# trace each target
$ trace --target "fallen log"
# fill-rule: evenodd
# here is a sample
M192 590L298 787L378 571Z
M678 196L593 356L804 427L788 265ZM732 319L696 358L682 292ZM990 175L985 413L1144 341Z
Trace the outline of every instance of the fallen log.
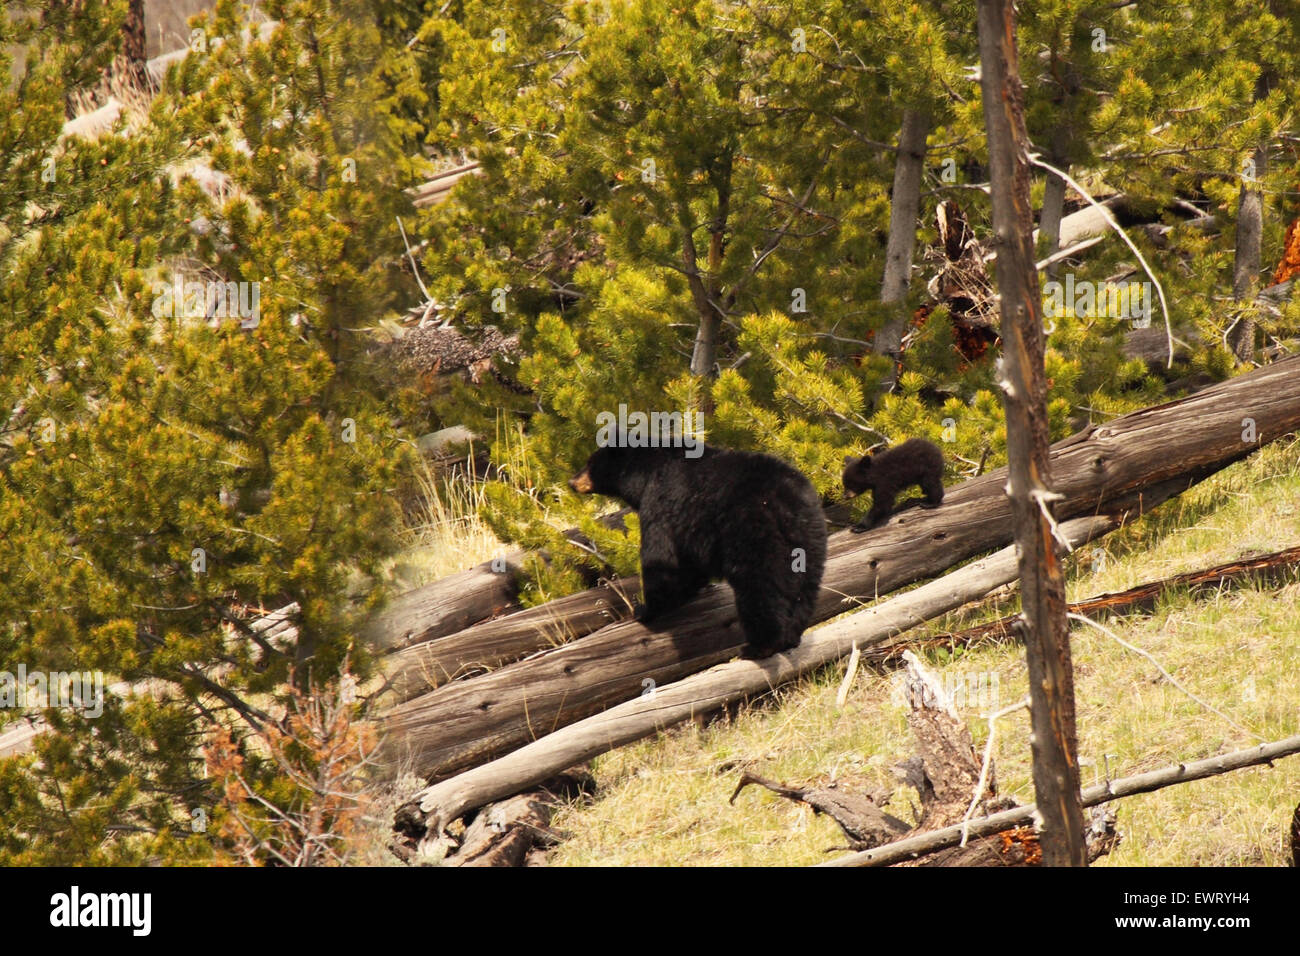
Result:
M512 774L506 761L544 775L586 760L635 738L624 729L617 740L603 725L617 725L626 718L612 709L551 735L516 753L423 792L436 802L435 790L451 791L476 785L472 777L482 775L490 793ZM1159 595L1171 589L1185 587L1195 591L1250 581L1272 584L1288 579L1300 558L1300 548L1294 548L1146 583L1121 592L1102 595L1069 605L1069 611L1095 617L1098 613L1120 613L1153 606ZM724 686L723 673L747 667L747 661L722 666L657 691L653 707L639 700L624 706L647 715L641 736L647 736L692 717L766 690L769 685L756 685L725 699L710 700L700 688L712 679ZM889 613L903 614L894 627L905 630L907 619L943 613L943 605L928 604L928 595L947 588L956 601L964 594L977 596L1015 578L1008 560L1003 573L995 573L993 558L968 568L988 576L964 589L955 578L960 571L853 617L854 623L869 616L879 624ZM899 641L862 651L863 665L894 664L908 648L950 646L955 642L966 648L984 642L1013 639L1014 615L987 624L919 641ZM857 805L850 795L840 793L837 800L862 819L855 833L851 823L845 830L853 838L861 838L871 824L883 825L875 814ZM806 790L782 794L805 802L843 822L829 805L830 799ZM595 744L586 750L563 747L567 736L584 736ZM736 792L751 782L782 792L777 786L753 774L746 774ZM1102 524L1087 529L1093 537L1109 529ZM676 710L671 709L672 700L679 696L687 705ZM873 642L870 633L855 642L860 648ZM825 635L825 628L809 635L805 643ZM1065 530L1072 533L1075 527L1067 523ZM917 607L908 615L905 605Z
M513 643L511 653L496 656L496 664L517 660L554 643L534 628L535 618L516 617L512 620L502 615L521 615L537 609L522 612L517 600L517 574L526 552L513 549L490 561L396 596L366 625L365 636L373 649L382 654L394 654L429 641L449 639L474 626L498 619L506 629L517 623L532 636ZM466 636L461 646L470 650L458 660L452 651L440 655L442 671L457 673L480 662L480 654L472 649L471 640L485 639L483 633ZM570 605L570 611L600 610L605 607L609 596L603 585L584 592L587 597ZM848 527L856 522L845 503L835 503L823 509L830 527ZM617 528L630 509L622 509L600 519ZM585 635L596 628L572 627L572 635ZM580 542L587 543L574 528L565 534ZM389 665L389 673L396 673L402 665ZM602 623L607 624L627 615L619 615ZM617 607L617 603L608 603L610 609Z
M487 670L518 659L545 647L555 646L588 634L616 621L629 618L640 591L640 579L628 577L536 607L477 624L449 636L402 649L387 657L384 662L388 677L386 692L393 702L403 702L472 672Z
M472 161L441 171L420 185L407 190L407 194L411 196L413 204L417 209L441 203L447 199L453 186L467 175L482 175L478 162Z
M787 683L848 654L854 646L862 647L888 639L924 621L978 599L1017 577L1014 548L1005 548L995 554L965 566L941 578L806 634L800 645L792 651L759 661L741 660L723 664L670 685L653 688L640 696L555 732L502 757L427 788L399 810L396 830L409 835L427 830L435 847L443 829L464 813L534 785L609 750ZM1120 522L1109 516L1092 516L1063 523L1062 535L1075 547L1115 528Z
M569 644L469 681L449 684L394 708L385 721L392 753L410 761L415 773L439 780L642 692L644 680L662 685L730 658L744 644L728 586L713 586L650 630L635 620L615 624ZM1071 436L1053 446L1051 459L1058 521L1100 512L1138 515L1300 425L1300 360L1299 356L1240 376L1177 401L1141 410ZM942 506L901 512L869 534L836 533L829 538L827 564L814 621L824 620L874 597L939 573L959 562L1010 542L1011 524L1003 468L950 488Z
M729 802L733 805L742 791L749 785L758 785L787 799L805 804L813 809L815 814L825 814L837 823L856 849L869 848L893 841L912 830L907 823L881 809L893 794L884 790L869 794L860 794L841 789L833 782L824 787L796 788L779 784L746 770L741 776Z
M1300 752L1300 734L1277 741L1189 763L1181 763L1156 770L1084 788L1081 793L1081 806L1088 808L1119 799L1274 761ZM964 830L971 839L1031 824L1037 812L1036 805L1029 805L921 834L876 848L851 854L819 865L824 866L883 866L915 858L957 845L962 841Z
M1300 546L1248 559L1231 562L1138 585L1125 591L1108 593L1068 604L1067 611L1091 617L1103 614L1110 615L1152 610L1161 596L1174 589L1186 588L1193 594L1231 584L1257 583L1269 587L1295 578L1300 560ZM969 646L1014 638L1013 628L1020 615L1015 614L958 631L928 638L920 645L927 647ZM863 663L886 662L907 648L919 646L914 642L905 642L872 651Z
M448 855L439 862L445 866L486 867L514 867L543 864L547 849L561 842L563 836L550 828L550 822L556 808L594 789L594 779L586 771L563 773L539 788L481 808L458 841L447 840ZM430 863L435 861L428 858L417 860L406 842L391 846L395 855L408 862Z
M364 635L378 653L390 653L461 630L477 623L518 608L517 595L517 577L525 552L513 549L492 560L396 596L387 605L384 610L367 624Z
M462 631L471 626L518 610L518 577L526 553L518 548L473 567L394 597L383 610L366 624L364 636L376 652L389 654ZM622 508L598 519L608 527L621 528L630 509ZM580 544L591 544L578 529L568 529L563 535Z

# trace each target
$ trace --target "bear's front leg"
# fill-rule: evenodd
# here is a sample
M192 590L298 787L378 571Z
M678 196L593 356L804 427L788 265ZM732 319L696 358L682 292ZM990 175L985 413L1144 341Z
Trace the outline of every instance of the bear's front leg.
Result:
M868 531L887 520L893 509L893 497L884 498L877 493L873 506L864 518L852 528L852 532L859 533Z
M670 537L660 529L658 522L645 520L642 515L641 540L642 601L635 611L635 618L644 623L677 609L690 595L685 575L681 569L676 549Z

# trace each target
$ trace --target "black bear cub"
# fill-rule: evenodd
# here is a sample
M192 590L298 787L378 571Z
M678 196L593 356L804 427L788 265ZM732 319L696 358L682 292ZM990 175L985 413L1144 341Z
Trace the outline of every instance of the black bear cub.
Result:
M682 447L630 448L609 446L598 449L569 483L575 491L619 497L639 513L643 604L636 617L647 622L682 605L713 578L723 577L734 591L736 611L747 640L746 657L764 657L797 646L813 615L826 558L827 532L818 494L802 474L784 462L768 455L703 446L692 459Z
M892 511L897 494L908 486L919 485L929 506L936 506L942 502L944 495L942 480L944 466L942 454L938 446L924 439L912 438L895 447L873 455L865 455L860 458L846 457L842 479L847 499L870 489L873 493L873 505L869 512L852 530L856 532L867 531L887 518Z

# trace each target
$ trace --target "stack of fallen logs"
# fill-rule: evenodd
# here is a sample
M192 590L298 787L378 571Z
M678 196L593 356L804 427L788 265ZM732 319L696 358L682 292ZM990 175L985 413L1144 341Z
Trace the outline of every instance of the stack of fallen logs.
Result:
M760 661L732 660L743 642L728 587L717 584L651 630L629 618L636 581L609 582L529 611L513 610L511 561L493 562L400 599L374 626L376 641L388 651L395 703L384 715L387 759L432 783L398 813L399 849L412 860L436 860L456 845L447 828L463 816L501 801L542 785L600 753L768 690L868 645L884 644L918 623L975 600L1016 579L1004 469L950 488L941 508L904 511L868 535L832 534L816 622L835 617L918 580L933 578L928 584L812 631L795 651ZM1300 362L1300 357L1276 363L1174 402L1135 412L1077 433L1053 446L1051 463L1059 544L1077 547L1137 516L1260 447L1300 428ZM945 575L947 569L998 547L1005 550ZM519 862L521 851L507 859L476 851L476 862ZM543 840L544 824L527 824Z

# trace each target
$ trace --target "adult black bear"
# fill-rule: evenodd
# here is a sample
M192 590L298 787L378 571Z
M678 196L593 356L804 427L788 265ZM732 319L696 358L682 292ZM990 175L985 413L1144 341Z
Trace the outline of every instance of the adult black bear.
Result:
M888 449L874 456L846 457L842 479L847 499L871 488L873 494L873 505L869 512L852 530L856 532L867 531L891 515L897 493L912 484L919 485L925 496L925 503L931 506L940 505L944 496L942 478L944 467L942 454L938 446L924 439L912 438L894 448Z
M827 533L818 493L800 472L772 456L706 446L692 459L680 447L633 448L611 446L599 448L569 484L575 491L619 497L639 513L644 604L636 616L646 622L674 609L695 595L712 578L723 577L734 590L736 610L747 640L746 657L763 657L797 646L814 612L826 557Z

